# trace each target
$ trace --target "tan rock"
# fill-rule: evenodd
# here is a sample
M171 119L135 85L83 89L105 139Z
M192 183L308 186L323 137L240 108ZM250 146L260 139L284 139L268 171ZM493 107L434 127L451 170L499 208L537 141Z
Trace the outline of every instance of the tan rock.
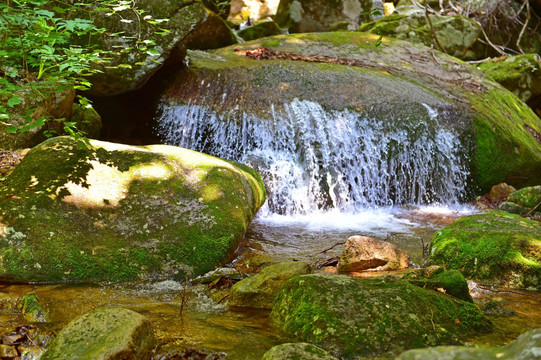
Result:
M408 267L408 257L406 253L390 243L365 236L352 236L347 241L345 245L343 254L340 258L338 269L339 272L351 272L367 270L383 271L392 270L404 269Z
M500 183L500 184L493 186L489 194L491 201L497 205L501 203L507 199L511 193L515 192L516 190L514 187L509 185L505 183Z

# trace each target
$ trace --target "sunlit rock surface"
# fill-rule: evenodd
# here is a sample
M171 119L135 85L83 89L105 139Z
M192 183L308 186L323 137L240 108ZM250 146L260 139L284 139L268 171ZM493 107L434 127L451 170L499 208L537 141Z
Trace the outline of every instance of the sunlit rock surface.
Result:
M155 277L183 277L201 274L212 269L225 260L236 247L251 220L265 199L265 189L258 174L246 166L181 148L163 145L137 147L91 140L89 148L68 137L52 138L32 149L9 177L0 191L0 277L17 280L48 281L104 279L114 280Z

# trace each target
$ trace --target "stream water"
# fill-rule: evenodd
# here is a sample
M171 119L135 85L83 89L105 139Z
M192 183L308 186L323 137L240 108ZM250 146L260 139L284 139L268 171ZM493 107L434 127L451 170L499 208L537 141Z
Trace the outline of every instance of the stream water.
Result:
M464 150L468 147L457 133L437 124L445 122L444 115L428 106L422 120L415 123L385 123L366 118L352 111L327 111L314 102L296 100L277 111L269 109L273 121L264 121L251 114L237 112L234 122L204 106L162 104L157 118L157 131L163 142L189 148L252 165L262 174L268 190L268 200L249 228L244 240L229 265L241 266L246 272L266 262L298 259L312 264L341 254L345 240L352 235L366 235L391 242L408 253L415 267L424 264L423 249L430 241L434 232L460 217L476 212L475 208L459 205L468 191L468 161ZM150 319L163 350L192 348L228 353L227 359L257 359L272 346L293 339L284 339L267 324L268 311L234 311L207 298L203 286L191 288L190 302L180 315L180 295L184 285L173 281L139 282L116 284L3 285L0 291L8 297L16 298L34 292L50 315L49 322L41 325L49 330L58 329L77 316L103 305L123 306L138 311ZM475 301L482 306L489 304L496 327L494 333L470 340L474 344L499 345L512 341L522 332L541 326L541 293L510 293L473 284ZM3 309L0 313L0 328L4 331L22 323L13 311Z

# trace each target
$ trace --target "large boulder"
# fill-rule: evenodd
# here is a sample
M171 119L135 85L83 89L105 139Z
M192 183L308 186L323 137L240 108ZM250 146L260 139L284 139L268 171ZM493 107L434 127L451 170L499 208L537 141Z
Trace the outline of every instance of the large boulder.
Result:
M540 59L538 54L524 54L526 55L507 56L489 60L478 65L479 69L512 92L524 102L541 95L541 80Z
M233 306L271 309L275 298L281 285L286 281L295 276L300 275L308 274L312 272L311 266L303 262L283 262L267 266L262 269L260 273L246 279L241 280L231 288L228 300L228 305Z
M199 275L212 269L225 260L238 244L251 220L265 199L265 189L258 174L246 166L188 150L164 145L137 147L92 140L87 144L65 136L48 140L31 150L0 189L0 278L39 281L69 281L99 279L117 280L150 277L183 277L187 274Z
M383 1L377 0L281 0L274 20L283 28L288 28L290 33L321 32L329 31L332 25L341 22L346 21L352 24L353 29L357 27L364 21L376 19L383 16Z
M300 213L331 206L353 211L360 206L459 200L470 188L488 192L493 185L505 181L513 186L541 184L541 143L536 137L541 131L541 121L528 106L498 84L467 64L421 45L384 37L378 47L378 35L355 32L281 35L245 43L209 52L189 51L190 67L182 70L163 95L159 113L156 117L160 134L167 142L224 157L247 161L260 169L270 188L269 205L274 212L288 213L291 202ZM314 199L313 204L298 204L303 188ZM293 163L290 168L283 167L286 159ZM293 174L286 181L284 174Z
M75 319L65 326L53 341L48 350L40 358L44 360L76 359L85 360L119 360L124 359L145 360L150 358L156 345L156 341L149 320L142 315L131 310L121 308L105 307L90 312Z
M516 340L509 344L502 347L490 347L486 348L480 347L469 347L447 346L437 347L422 349L409 350L401 354L396 360L424 360L428 359L435 360L535 360L541 359L541 329L534 329L519 336Z
M408 266L408 257L405 252L397 248L394 244L369 237L363 236L351 236L345 243L343 254L341 255L338 267L338 272L355 272L367 270L372 270L381 271L406 269Z
M263 356L261 360L332 360L339 360L326 351L318 347L308 343L287 343L275 346L266 352Z
M481 280L492 280L509 287L522 288L531 287L541 289L541 223L501 211L494 211L490 213L467 216L456 221L435 233L430 246L430 262L440 264L461 271L465 276Z
M92 9L83 9L75 16L84 17L91 11L93 23L99 28L103 28L108 31L94 34L90 38L78 39L86 46L94 46L101 50L114 52L110 62L95 64L96 69L101 71L90 78L92 85L89 94L99 96L107 96L120 94L140 88L166 61L181 62L185 52L181 42L195 30L202 26L204 30L199 32L199 43L205 42L203 37L215 46L226 46L234 43L231 32L222 19L220 21L210 12L206 10L202 0L183 2L167 0L137 0L134 4L137 11L128 6L119 6L112 17L108 11L96 11Z
M292 338L312 343L348 359L352 358L396 355L406 349L445 344L454 344L466 336L491 330L492 324L475 305L448 297L433 291L422 289L403 280L384 278L358 279L340 275L322 275L314 274L294 277L283 285L274 304L270 317L271 323Z
M471 59L476 57L470 50L477 41L481 33L481 28L479 24L473 20L461 15L443 16L429 15L432 23L432 27L426 17L425 11L413 6L411 7L401 7L392 15L383 17L374 22L364 24L357 30L362 31L368 31L380 35L388 36L423 44L439 49L439 45L443 46L441 50L452 56L462 59ZM436 35L437 41L434 38L432 28Z

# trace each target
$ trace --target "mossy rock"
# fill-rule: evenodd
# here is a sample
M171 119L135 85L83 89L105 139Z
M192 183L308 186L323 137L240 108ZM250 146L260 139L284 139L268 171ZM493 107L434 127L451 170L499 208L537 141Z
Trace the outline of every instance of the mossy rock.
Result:
M104 307L93 311L77 318L65 326L53 341L45 353L41 356L42 360L56 360L67 359L94 360L149 359L154 349L156 342L150 322L147 318L134 311L122 308Z
M473 215L462 218L436 232L430 246L430 262L442 265L461 271L464 276L480 280L492 280L504 285L517 288L526 288L531 287L541 289L541 223L501 211L494 211L487 214Z
M336 111L353 113L376 124L384 123L389 132L401 130L412 132L411 143L418 140L419 135L410 129L425 123L429 124L429 131L443 130L456 135L459 142L456 157L464 159L465 171L471 174L470 190L487 193L493 185L503 182L519 187L541 184L541 142L536 139L541 133L541 121L529 107L500 85L472 67L451 57L418 44L382 37L380 46L375 46L379 38L376 34L353 32L335 32L331 33L281 35L253 41L205 53L197 51L189 52L190 67L182 70L162 96L164 107L188 106L224 122L241 123L246 116L271 123L277 121L277 114L285 114L295 101L308 101L316 103L329 113ZM323 59L343 59L359 65L353 66L322 60L310 62L281 59L255 60L245 57L243 52L264 47L277 52L309 57L319 56ZM441 114L435 121L429 116L425 105Z
M281 285L286 281L294 276L308 274L312 272L311 266L303 262L284 262L270 265L262 269L260 273L246 279L241 280L231 288L228 303L231 306L271 309L275 298Z
M388 16L383 17L375 21L363 24L359 27L358 31L368 31L375 34L379 34L430 46L445 52L448 54L461 59L468 59L473 55L468 51L476 42L481 33L481 27L473 20L460 15L448 16L442 16L430 15L432 26L428 22L424 11L415 6L411 7L403 7L398 10L400 11ZM435 42L432 32L432 28L436 34L439 44ZM440 44L443 49L438 49Z
M470 294L468 284L463 275L458 270L445 270L442 268L436 269L438 270L426 272L421 269L415 270L403 277L406 280L413 284L422 288L441 291L442 290L447 294L461 300L473 303L473 300Z
M246 28L237 32L238 36L239 36L246 41L248 41L270 36L275 35L280 35L281 31L277 24L272 21L265 21Z
M539 186L527 187L519 190L513 193L509 196L505 202L500 205L500 209L501 209L510 213L516 213L514 214L524 215L528 214L533 215L537 213L541 213L541 185Z
M0 277L5 279L37 281L119 280L151 277L165 278L204 274L226 260L243 236L251 220L265 199L265 190L259 175L249 167L177 147L161 145L137 147L91 140L88 146L69 137L59 137L47 140L30 151L0 189Z
M479 69L509 90L523 101L527 101L531 98L541 94L541 80L540 59L538 54L527 54L505 57L495 58L477 65Z
M358 279L340 275L324 275L315 274L294 277L283 285L279 292L270 316L270 322L289 337L315 344L336 354L343 359L396 355L406 349L438 345L459 343L461 337L492 330L492 324L475 305L415 286L404 280L385 278Z
M33 322L46 322L48 318L48 314L44 309L38 299L37 295L33 294L28 294L23 297L19 300L17 304L17 308L20 313L26 321Z
M274 19L281 28L288 28L290 33L324 32L329 31L331 26L336 23L344 21L351 22L355 26L359 26L362 22L376 19L383 16L383 2L371 0L281 0Z
M261 360L339 360L326 351L314 345L307 343L288 343L275 346L266 352L263 356Z
M539 350L541 347L541 329L534 329L520 335L516 340L509 344L502 347L487 347L489 348L471 347L446 346L421 349L409 350L401 354L396 360L423 360L427 359L436 360L507 360L528 359L530 360L541 359L541 354Z
M204 50L220 48L234 44L238 42L232 30L223 18L212 11L206 10L207 14L206 18L191 32L184 38L180 46L190 49Z

